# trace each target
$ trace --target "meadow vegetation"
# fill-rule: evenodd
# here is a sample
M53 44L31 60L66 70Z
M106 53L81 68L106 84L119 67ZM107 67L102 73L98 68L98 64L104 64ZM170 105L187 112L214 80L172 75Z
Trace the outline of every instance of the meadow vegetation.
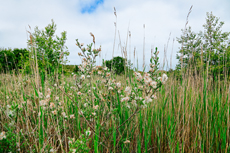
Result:
M85 45L76 40L76 45L82 51L77 54L81 57L82 63L76 67L68 67L68 73L64 73L65 57L69 54L65 45L66 32L63 32L61 37L54 37L56 26L53 22L42 31L36 28L34 33L30 32L30 38L28 42L28 54L27 58L21 54L20 59L25 59L17 69L11 65L11 71L3 66L4 71L0 75L0 152L119 152L230 152L230 109L230 103L229 58L230 46L227 42L229 34L217 32L209 35L210 40L205 33L205 43L199 37L199 44L194 45L197 41L196 36L192 36L190 27L191 38L178 38L183 45L177 56L181 55L179 65L176 70L165 71L159 70L159 60L157 47L150 59L150 70L141 72L131 67L126 58L117 57L109 61L104 61L100 66L96 65L96 57L101 53L101 48L95 48L95 36L91 33L93 43ZM0 52L6 58L1 62L7 62L7 53ZM207 19L217 19L208 13ZM216 37L217 33L225 38ZM212 22L207 22L211 28Z

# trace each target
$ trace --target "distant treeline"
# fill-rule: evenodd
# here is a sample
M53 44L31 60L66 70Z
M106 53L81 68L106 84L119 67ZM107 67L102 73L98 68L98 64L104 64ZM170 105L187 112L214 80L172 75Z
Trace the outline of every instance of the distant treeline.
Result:
M30 53L29 50L25 49L17 49L19 48L11 49L2 49L4 48L0 49L0 72L3 73L10 72L14 71L16 73L23 72L30 73L30 68L33 66L31 65L30 64L30 60L33 60L33 57L30 57ZM118 74L122 74L124 72L125 68L124 63L125 63L125 59L121 57L117 56L119 57L114 57L113 59L105 61L104 63L111 71L113 66L114 73ZM59 66L60 70L59 71L64 73L65 75L69 75L73 73L78 73L80 72L80 68L79 70L78 65L68 65L60 64ZM132 67L131 63L130 65L126 65L126 69L131 69L131 65ZM43 60L39 61L40 62Z
M11 49L6 49L2 48L1 50L0 48L0 71L6 73L4 72L15 70L16 72L20 72L18 71L23 68L25 62L28 61L29 57L29 51L26 49L17 49L19 48Z

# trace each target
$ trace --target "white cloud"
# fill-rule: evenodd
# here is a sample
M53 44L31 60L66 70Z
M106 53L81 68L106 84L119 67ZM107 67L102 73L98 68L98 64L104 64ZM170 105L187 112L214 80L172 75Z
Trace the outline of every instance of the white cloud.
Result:
M33 30L35 26L37 26L42 29L50 23L53 18L57 26L57 30L56 34L59 35L63 30L67 31L67 40L66 45L68 46L70 53L69 59L71 64L80 64L80 59L77 55L78 50L75 44L75 39L79 39L79 41L87 44L92 42L92 37L88 34L91 32L95 35L98 48L102 44L102 57L110 60L112 56L115 27L114 28L115 17L113 13L113 7L116 7L117 13L117 28L119 31L122 45L124 45L126 41L128 26L131 33L131 51L133 52L135 46L138 54L138 62L142 65L143 37L144 33L143 24L145 24L145 37L146 65L148 65L152 45L159 48L160 54L160 60L163 61L164 53L164 46L166 46L170 32L171 36L168 46L167 56L170 65L170 58L173 45L173 60L172 62L173 68L177 63L175 56L179 46L175 39L174 44L172 39L180 36L185 24L188 11L191 5L194 6L189 18L189 24L195 32L202 30L203 32L202 26L205 22L206 12L213 11L213 14L220 18L221 21L226 21L222 31L230 31L230 18L228 15L230 12L230 4L228 0L223 0L217 1L211 0L191 0L187 1L179 0L166 0L162 1L158 0L146 0L142 1L134 0L115 0L104 0L104 3L100 4L93 13L81 13L82 7L92 4L94 0L77 0L70 0L66 1L62 0L42 0L38 1L32 0L7 0L9 1L0 0L0 47L22 48L26 48L26 37L27 39L25 28L28 30L28 23ZM121 55L120 47L118 49L119 40L119 36L117 32L116 38L115 55ZM130 46L128 42L128 51Z

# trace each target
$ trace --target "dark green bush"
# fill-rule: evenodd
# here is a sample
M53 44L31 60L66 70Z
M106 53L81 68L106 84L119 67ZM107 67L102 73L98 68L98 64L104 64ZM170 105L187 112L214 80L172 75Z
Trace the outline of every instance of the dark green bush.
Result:
M125 68L124 67L125 60L124 58L117 56L119 57L114 57L113 59L105 61L106 67L107 67L111 70L113 69L116 74L120 74L124 72Z

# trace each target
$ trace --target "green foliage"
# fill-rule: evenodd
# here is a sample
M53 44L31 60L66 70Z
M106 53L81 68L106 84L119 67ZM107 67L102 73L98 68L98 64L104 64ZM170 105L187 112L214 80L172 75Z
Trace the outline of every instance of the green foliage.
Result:
M177 53L177 57L175 57L179 60L179 64L177 65L177 69L181 70L181 66L186 69L190 66L192 66L193 69L196 65L197 66L201 59L200 58L201 50L200 46L202 42L200 34L197 34L191 30L191 27L187 28L189 29L181 30L183 31L181 32L185 34L180 37L181 38L177 38L178 43L182 44L182 46L178 53L181 53L180 54L179 56ZM181 60L182 57L182 62Z
M70 153L75 152L87 153L91 150L90 149L87 145L91 139L88 137L91 135L91 131L89 129L89 127L87 131L85 130L84 129L85 133L86 134L81 134L80 137L76 140L73 138L69 138L69 145Z
M112 70L117 74L125 73L124 72L126 66L126 69L131 69L132 64L131 63L130 61L126 62L129 63L125 65L126 61L125 63L125 58L124 58L117 56L118 57L114 57L113 59L105 61L106 68L107 66L110 70L110 71Z
M68 60L64 58L69 55L68 49L65 45L66 39L67 41L66 35L66 31L65 31L61 33L61 37L55 36L56 26L56 25L52 19L52 23L47 26L46 26L44 30L39 30L38 27L35 28L33 33L31 35L30 40L28 40L29 49L32 54L31 58L35 59L36 56L37 58L38 66L41 73L43 73L47 72L49 74L53 74L57 69L60 73L60 69L59 65L61 64L65 64Z
M211 72L209 74L213 76L213 77L218 74L222 76L229 71L229 66L226 67L226 64L228 64L230 52L229 54L229 45L230 47L229 38L230 32L222 32L221 28L224 24L224 22L220 22L218 18L211 13L207 13L206 23L203 26L205 31L203 32L196 33L192 31L190 26L188 29L182 30L183 34L180 38L177 38L177 40L182 46L178 52L177 59L179 59L179 63L176 68L178 70L182 70L183 73L188 70L192 71L192 74L201 72L199 71L207 69Z
M2 138L4 139L0 140L0 152L11 152L9 151L13 152L16 152L16 141L17 143L16 138L15 132L14 134L13 131L10 127L8 132L7 130L6 137L7 138Z
M75 70L76 65L65 65L61 64L64 75L68 76L72 74L72 73L76 73Z
M77 66L79 65L75 65L74 71L75 73L79 73L80 71L79 67Z
M14 70L17 72L24 67L24 64L27 60L28 62L29 55L29 51L25 49L20 49L17 48L13 49L0 49L0 70L1 72L5 72L9 71Z

